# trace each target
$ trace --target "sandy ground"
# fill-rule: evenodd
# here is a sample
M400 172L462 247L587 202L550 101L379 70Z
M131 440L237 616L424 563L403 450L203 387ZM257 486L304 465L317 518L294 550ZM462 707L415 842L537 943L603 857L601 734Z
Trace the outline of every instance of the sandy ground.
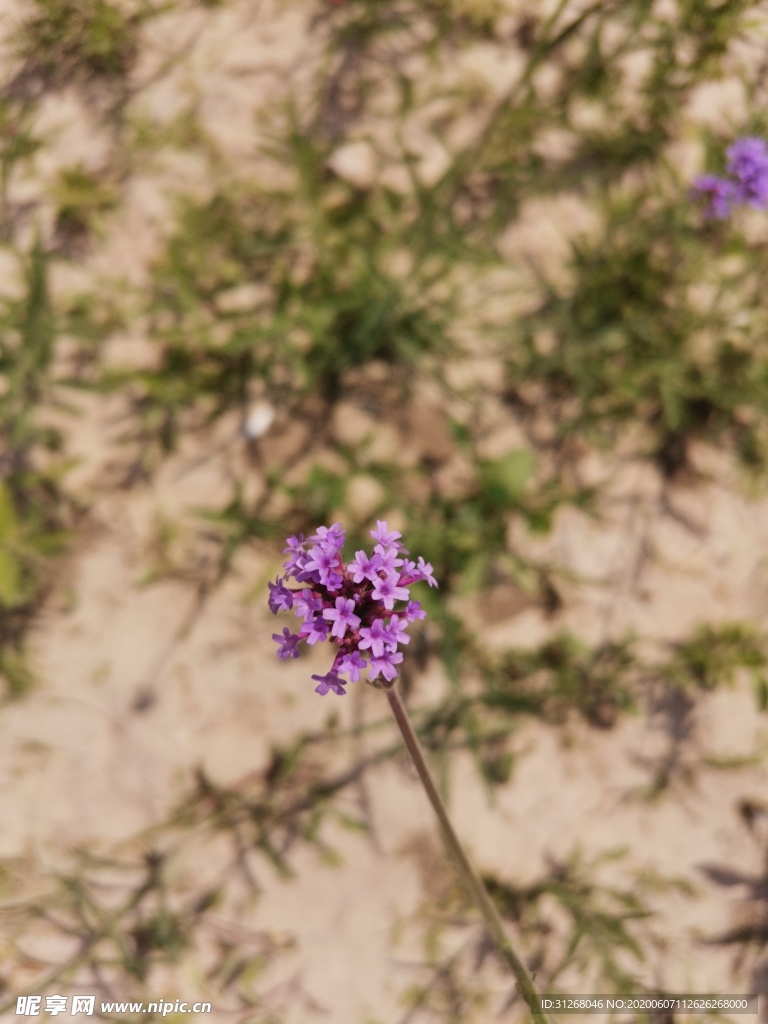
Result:
M187 477L183 498L172 483L177 467L170 465L150 491L104 496L95 507L95 528L67 569L67 586L78 596L74 607L49 609L35 638L36 660L45 684L0 717L0 853L51 867L66 847L87 841L103 848L160 820L189 787L190 773L199 765L217 783L228 784L267 764L270 745L321 724L330 704L349 722L354 698L321 702L307 681L320 662L276 663L270 642L271 622L261 603L243 604L243 593L280 558L256 558L210 604L185 638L173 641L190 610L190 593L179 583L137 587L154 509L214 487L216 473L206 466ZM456 824L479 866L526 884L537 877L548 856L561 857L578 845L588 857L622 845L631 851L619 874L647 868L696 882L700 898L665 897L659 907L670 950L656 981L679 991L743 991L751 979L732 977L729 955L694 938L726 930L738 906L734 893L707 884L700 868L707 863L755 874L760 871L761 847L750 840L736 811L740 799L763 800L768 777L763 761L737 770L702 768L689 786L678 778L671 797L650 805L633 797L649 781L650 769L640 760L663 755L667 740L661 717L650 713L604 733L573 724L559 734L533 723L520 729L517 744L522 756L512 779L491 807L468 758L458 758L451 799ZM394 765L377 770L369 786L375 841L339 833L344 867L332 869L307 852L296 856L297 879L286 883L263 873L264 890L253 916L261 927L297 937L298 949L277 969L277 979L299 972L303 992L336 1021L398 1020L398 996L412 979L390 944L395 923L415 913L422 898L418 850L439 850L428 807L409 770ZM645 637L666 640L684 636L697 621L760 617L767 597L764 569L754 557L768 534L768 501L750 501L720 483L673 496L699 524L699 536L660 512L650 476L615 473L615 491L639 495L639 505L600 530L577 515L564 516L548 543L567 566L613 584L567 609L560 622L596 639L634 626ZM705 697L696 706L682 764L710 755L738 757L765 753L768 729L746 684ZM525 611L493 628L493 642L535 643L551 628L535 613ZM660 553L629 586L643 537ZM365 717L381 714L381 694L367 689L361 696ZM435 666L421 692L439 693L443 681ZM287 1011L286 1021L306 1019L306 1006Z

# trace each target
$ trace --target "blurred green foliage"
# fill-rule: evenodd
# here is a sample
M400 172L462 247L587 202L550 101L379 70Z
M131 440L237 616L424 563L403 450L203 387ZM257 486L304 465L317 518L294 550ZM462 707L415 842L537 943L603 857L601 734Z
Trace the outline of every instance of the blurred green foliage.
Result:
M76 79L85 80L93 77L107 81L127 74L136 59L137 47L134 30L140 19L139 11L128 17L119 6L103 0L34 0L31 13L17 36L18 54L25 61L24 77L40 77L45 88L57 87Z
M708 247L690 209L680 203L685 184L678 180L673 201L664 204L657 193L606 201L606 224L598 239L574 241L571 263L572 283L566 292L547 282L545 300L535 313L521 321L517 333L519 341L508 361L509 399L515 401L528 380L543 380L555 410L562 410L558 424L561 436L576 433L612 446L617 424L644 423L648 429L648 450L668 476L688 466L689 443L696 438L731 447L746 464L763 469L765 454L765 421L751 412L766 407L768 370L758 295L764 272L761 250L754 251L736 238L710 237ZM546 353L538 342L545 337L548 343ZM707 298L695 300L694 292Z
M20 268L23 292L19 299L8 299L0 311L0 496L0 671L12 696L25 691L34 675L24 659L26 632L42 603L51 579L51 556L62 552L77 506L63 495L58 484L66 468L60 431L40 420L46 403L51 399L55 384L53 367L57 316L52 308L47 285L47 259L38 243Z

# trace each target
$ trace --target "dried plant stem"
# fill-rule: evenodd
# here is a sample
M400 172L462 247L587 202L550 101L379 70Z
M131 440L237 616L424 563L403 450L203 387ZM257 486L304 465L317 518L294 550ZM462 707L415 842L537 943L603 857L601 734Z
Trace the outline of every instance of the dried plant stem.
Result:
M532 1018L539 1024L549 1024L546 1014L536 1008L538 997L532 981L523 963L514 950L506 933L501 919L482 881L470 863L454 830L428 767L421 747L397 690L393 687L386 689L387 698L408 750L440 824L445 840L458 868L463 881L482 915L498 950L515 977L519 991L531 1009Z

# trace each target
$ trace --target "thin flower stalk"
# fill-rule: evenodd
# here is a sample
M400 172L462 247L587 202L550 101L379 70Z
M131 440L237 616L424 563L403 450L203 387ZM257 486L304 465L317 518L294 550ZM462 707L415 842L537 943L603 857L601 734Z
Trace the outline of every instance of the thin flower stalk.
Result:
M465 887L481 914L498 951L516 979L518 991L528 1005L535 1024L549 1024L525 965L513 948L502 921L479 875L473 868L452 825L395 685L397 666L404 658L398 646L409 644L408 626L426 615L419 602L410 599L410 585L423 581L436 588L432 566L421 557L411 562L398 531L390 531L386 521L379 521L371 534L376 542L373 552L357 551L354 560L345 565L341 553L346 533L340 524L321 528L305 542L303 535L290 537L286 549L285 576L270 584L269 607L272 612L291 611L303 621L296 634L286 627L273 635L281 660L300 657L299 642L312 646L327 641L338 648L329 672L312 676L322 697L330 691L345 696L347 683L360 681L362 671L367 669L369 681L384 689L398 727L440 824L441 830ZM285 586L290 577L296 580L297 587Z
M537 1024L549 1024L546 1014L540 1009L540 999L523 962L514 950L499 914L482 881L469 860L453 827L444 804L430 772L420 744L411 724L405 707L395 687L387 685L386 693L393 714L420 779L438 820L447 847L454 860L460 876L470 896L483 917L489 932L499 953L509 967L517 982L518 990L530 1008L533 1019Z

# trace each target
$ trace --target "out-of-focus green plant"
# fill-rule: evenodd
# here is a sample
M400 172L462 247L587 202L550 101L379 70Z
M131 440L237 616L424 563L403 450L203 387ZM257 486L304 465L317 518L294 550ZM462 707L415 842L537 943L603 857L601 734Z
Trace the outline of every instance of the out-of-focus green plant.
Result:
M35 134L33 126L33 108L28 104L14 101L10 98L0 97L0 242L11 242L14 230L15 212L9 196L9 190L13 174L28 167L30 160L42 145L41 141Z
M565 857L552 858L541 878L523 887L489 874L484 880L502 915L528 944L528 958L543 992L557 992L575 967L591 991L609 991L619 994L648 991L640 978L649 963L658 962L670 951L665 937L654 928L654 908L660 897L675 893L689 897L694 894L691 885L681 879L638 874L623 886L611 885L602 877L606 864L623 860L628 851L618 848L589 859L577 848ZM449 957L445 947L456 949L459 930L468 930L460 915L461 894L457 887L443 886L441 904L425 933L427 963L411 965L427 975L426 982L410 986L404 997L409 1009L402 1021L460 1019L455 1010L460 1009L472 1020L508 1012L520 1001L517 992L497 994L494 1003L487 986L477 985L491 955L490 945L473 935ZM433 897L442 884L432 878Z
M703 625L688 639L674 645L674 653L668 671L669 680L685 688L693 687L709 691L724 684L733 684L737 669L750 670L758 677L766 665L765 639L753 627L739 623L725 623L720 625Z
M67 871L49 881L49 888L29 899L17 872L9 872L14 890L0 908L4 926L6 967L22 959L27 972L34 968L40 972L29 991L40 992L52 986L59 992L73 992L87 986L99 1001L144 1003L157 1002L156 979L168 968L184 963L193 953L207 957L206 975L197 987L203 1002L207 986L215 986L218 997L216 1009L220 1011L222 998L244 1020L253 1020L249 1008L268 1024L276 1020L268 1007L262 1007L254 986L264 971L291 945L290 939L252 928L240 921L221 885L222 879L212 879L206 890L186 893L172 879L181 861L176 852L162 852L145 843L143 849L129 849L112 856L99 856L82 850L73 855ZM52 970L47 960L34 954L35 942L63 941L70 945L71 954ZM0 990L0 1012L7 1012L16 1005L16 996L9 1000ZM145 1012L141 1020L161 1020L162 1013ZM125 1020L118 1007L104 1019Z
M694 224L695 213L679 203L684 183L677 181L674 207L651 195L608 202L606 226L598 238L573 242L571 266L574 280L566 290L550 284L540 309L520 322L508 361L508 400L526 407L525 392L529 381L542 381L549 399L548 408L557 420L561 437L577 434L608 444L613 441L617 424L644 423L647 428L647 449L668 476L687 466L689 443L696 438L730 445L748 465L761 466L765 441L765 420L757 414L768 396L768 356L761 341L763 317L757 299L763 272L762 257L736 238L722 239L722 263L739 269L728 271L705 244L708 230Z
M57 209L56 226L57 234L66 241L75 241L89 235L98 224L100 216L114 209L118 205L119 196L116 189L101 181L94 175L79 165L61 170L51 193Z
M59 430L40 422L41 405L51 397L56 326L47 286L47 259L39 244L22 263L24 292L19 299L6 299L0 314L0 517L0 661L0 670L12 695L24 691L32 678L23 658L25 630L40 605L51 579L49 556L62 551L75 507L61 496L58 483L65 464L62 455L63 438Z
M102 82L126 76L137 56L135 29L141 17L141 11L128 15L118 6L102 0L34 0L31 13L17 36L17 50L25 65L16 80L17 89L26 79L39 78L43 87L48 88L79 78L99 78Z

